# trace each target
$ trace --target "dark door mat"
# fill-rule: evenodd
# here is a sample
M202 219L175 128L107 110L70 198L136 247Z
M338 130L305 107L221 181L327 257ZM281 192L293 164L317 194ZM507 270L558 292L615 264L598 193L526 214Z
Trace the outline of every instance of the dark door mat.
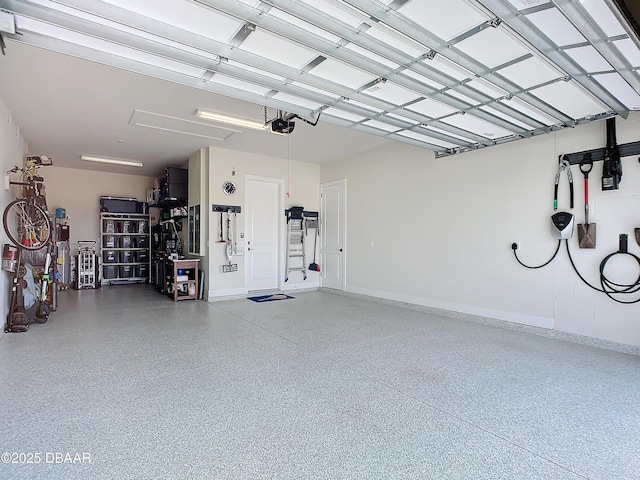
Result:
M268 295L252 297L248 297L249 300L256 302L265 302L295 298L288 295L282 294L275 294L271 295Z

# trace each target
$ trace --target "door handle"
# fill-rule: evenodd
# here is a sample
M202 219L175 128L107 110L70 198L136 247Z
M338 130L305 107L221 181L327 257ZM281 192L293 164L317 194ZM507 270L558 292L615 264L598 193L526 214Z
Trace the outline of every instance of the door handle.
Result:
M341 248L340 247L339 252L343 252L343 249Z

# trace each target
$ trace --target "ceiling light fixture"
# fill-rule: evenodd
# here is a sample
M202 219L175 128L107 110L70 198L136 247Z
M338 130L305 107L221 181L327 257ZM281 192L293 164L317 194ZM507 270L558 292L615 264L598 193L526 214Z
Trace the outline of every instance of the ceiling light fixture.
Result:
M196 112L196 117L209 120L240 126L253 129L262 130L266 130L267 126L262 123L244 119L233 117L204 110L198 109Z
M102 163L121 165L128 166L139 167L143 167L143 163L141 162L123 159L106 157L102 157L87 155L81 155L81 160Z

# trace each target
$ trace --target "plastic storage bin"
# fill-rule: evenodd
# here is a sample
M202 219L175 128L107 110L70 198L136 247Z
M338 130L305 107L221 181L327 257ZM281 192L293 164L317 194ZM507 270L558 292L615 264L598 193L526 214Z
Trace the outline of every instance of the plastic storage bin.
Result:
M120 254L120 263L131 263L135 261L134 258L133 252L129 251L121 251Z
M118 255L117 251L112 250L108 250L103 252L103 263L118 263Z
M117 278L118 268L117 266L104 266L103 269L103 278L108 279L112 279Z
M148 265L142 264L143 265L138 265L134 266L133 273L135 277L145 278L149 278L149 269Z
M107 219L103 221L103 233L116 233L115 224L115 220L111 219Z
M126 235L120 237L120 248L133 248L132 237L133 236Z
M134 273L134 270L132 265L122 265L124 266L120 266L120 278L129 278L133 277Z

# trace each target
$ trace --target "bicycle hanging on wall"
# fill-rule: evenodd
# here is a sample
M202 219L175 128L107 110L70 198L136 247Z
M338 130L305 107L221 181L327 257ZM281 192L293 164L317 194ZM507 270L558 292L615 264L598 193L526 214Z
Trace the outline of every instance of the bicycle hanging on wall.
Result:
M41 165L51 165L51 163L37 163L32 166L27 166L22 168L15 166L6 173L13 173L22 172L23 181L17 182L11 181L10 184L21 186L23 198L19 198L8 204L4 211L3 218L3 225L8 237L16 246L28 250L39 250L49 243L52 235L51 228L51 223L47 212L46 199L44 195L44 179L34 174Z

